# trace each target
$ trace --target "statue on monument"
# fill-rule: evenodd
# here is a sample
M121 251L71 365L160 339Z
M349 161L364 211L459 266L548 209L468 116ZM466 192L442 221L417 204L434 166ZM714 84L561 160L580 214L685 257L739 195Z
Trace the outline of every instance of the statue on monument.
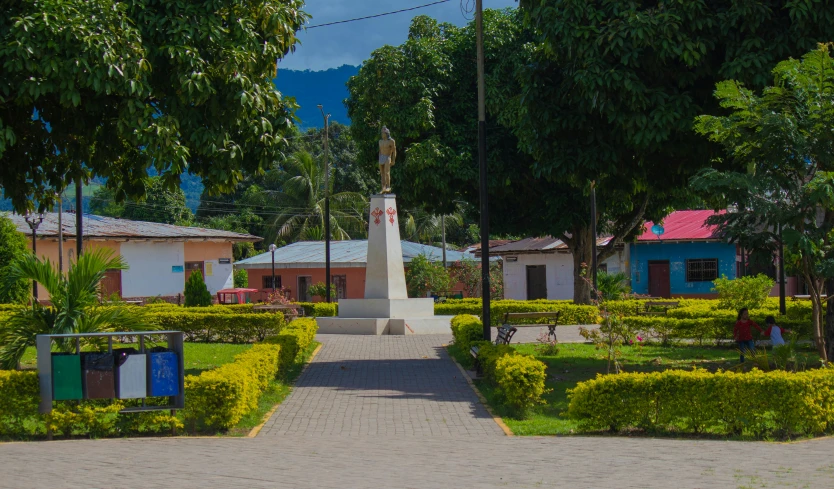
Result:
M390 132L388 128L383 126L381 139L379 141L379 163L381 179L381 194L391 193L391 187L390 168L394 165L396 157L396 149L395 140L390 137Z

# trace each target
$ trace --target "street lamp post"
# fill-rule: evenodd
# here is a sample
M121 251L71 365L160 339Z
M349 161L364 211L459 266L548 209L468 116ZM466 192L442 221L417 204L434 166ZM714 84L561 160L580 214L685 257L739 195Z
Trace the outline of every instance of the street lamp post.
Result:
M271 282L273 298L274 300L274 294L276 293L275 278L275 252L277 247L274 243L269 245L269 250L271 253Z
M478 112L478 154L480 178L480 184L479 188L480 198L481 264L483 339L491 341L490 310L489 247L489 225L486 142L485 101L483 23L483 9L482 0L476 0L476 49Z
M325 164L325 250L326 268L325 272L326 276L326 293L325 298L327 303L331 303L331 270L330 247L331 236L330 229L330 218L329 199L330 195L329 182L329 122L330 114L325 114L322 105L318 105L324 120L325 133L324 142Z
M29 212L25 216L25 220L32 231L32 248L33 254L37 259L37 234L36 236L37 229L44 219L44 214L40 213L36 216ZM38 303L38 295L37 282L33 280L33 304Z

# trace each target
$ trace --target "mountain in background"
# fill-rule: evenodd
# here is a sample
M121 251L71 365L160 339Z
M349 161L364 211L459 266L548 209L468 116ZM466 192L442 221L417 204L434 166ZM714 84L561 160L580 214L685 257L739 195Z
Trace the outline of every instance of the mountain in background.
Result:
M279 70L278 75L274 80L276 86L283 95L289 97L295 97L296 101L300 107L296 114L300 119L300 125L302 129L323 127L323 121L322 114L316 105L322 104L325 112L331 114L331 120L344 124L350 124L346 108L343 102L348 96L346 84L349 78L357 74L360 66L344 65L343 66L322 71L311 71Z
M311 71L279 70L278 75L274 80L276 87L285 96L295 98L300 107L296 114L300 119L299 125L303 130L323 127L323 118L317 105L322 104L325 111L331 114L331 121L346 124L351 124L343 101L349 96L346 84L349 78L357 74L360 66L344 65L340 67L321 71ZM181 178L181 187L185 192L187 206L195 212L203 189L200 177L184 173ZM105 183L105 179L95 179L83 188L83 206L85 212L89 211L89 201L96 188ZM71 186L64 195L63 209L68 210L75 207L74 186ZM0 211L12 211L11 202L2 198L2 189L0 189ZM150 175L156 175L151 170Z

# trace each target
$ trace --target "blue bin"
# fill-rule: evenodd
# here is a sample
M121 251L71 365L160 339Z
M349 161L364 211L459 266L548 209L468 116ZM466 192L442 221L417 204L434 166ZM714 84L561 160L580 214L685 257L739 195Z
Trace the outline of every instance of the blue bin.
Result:
M179 394L179 362L177 354L171 351L151 351L148 355L148 394L151 396L175 396Z

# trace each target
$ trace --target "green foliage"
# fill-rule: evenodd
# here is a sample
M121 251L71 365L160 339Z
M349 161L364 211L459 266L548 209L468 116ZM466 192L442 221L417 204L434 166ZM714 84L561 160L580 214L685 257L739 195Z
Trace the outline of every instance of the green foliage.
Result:
M450 290L454 284L453 279L449 272L441 263L430 261L424 254L420 254L411 260L406 271L406 283L410 297L426 297L427 293L432 292L444 292Z
M290 322L279 334L265 338L263 343L270 344L276 344L281 346L281 356L280 363L282 369L288 368L294 362L307 350L314 340L318 327L314 319L310 318L300 318Z
M627 283L629 277L623 272L618 272L613 274L601 273L597 274L597 288L601 295L603 300L607 301L622 300L624 296L630 292L630 288Z
M570 400L568 415L586 429L608 429L613 431L635 427L648 430L673 430L679 433L703 433L707 431L718 434L750 434L756 437L810 435L826 433L834 430L834 369L824 368L797 373L780 371L764 372L757 370L747 373L670 370L652 373L633 373L602 376L580 383L569 392Z
M0 436L14 437L26 432L27 419L37 415L40 396L40 390L37 372L29 371L18 371L0 370Z
M496 381L508 404L518 411L523 412L541 402L541 396L545 393L546 365L531 356L523 355L506 355L497 360L495 370Z
M8 267L4 285L17 283L21 280L36 281L49 292L51 305L20 309L13 313L4 328L0 328L0 368L10 369L15 368L27 346L34 346L37 334L93 333L98 332L127 331L148 328L139 308L120 306L101 306L100 301L100 283L108 270L117 269L123 270L128 267L120 257L114 258L109 250L98 249L83 254L71 264L66 274L62 274L49 260L43 262L30 254L19 257ZM70 344L58 341L58 346L63 349L69 348ZM81 339L82 344L89 340Z
M698 133L723 146L727 156L726 170L706 170L693 180L693 188L703 193L715 208L731 208L728 212L712 219L720 231L744 246L774 249L783 244L786 248L786 260L792 269L799 270L807 285L814 304L814 338L823 358L834 355L834 326L823 331L820 299L825 278L834 276L834 201L834 140L829 129L834 118L834 61L830 53L831 45L821 45L801 58L780 62L773 71L773 86L765 88L760 95L745 86L743 79L726 81L716 84L715 96L729 115L719 117L704 115L697 118L695 128Z
M212 305L212 297L203 279L202 274L199 270L194 270L185 283L184 294L186 307L204 307Z
M143 182L145 189L140 193L144 196L137 201L131 201L117 202L114 190L106 186L98 187L90 201L90 212L94 214L138 221L153 222L181 225L192 225L194 217L186 203L185 194L178 186L170 191L160 177L152 177Z
M223 306L201 307L150 307L145 319L150 323L156 325L161 329L182 331L188 341L244 343L254 341L259 341L282 330L286 325L283 314L276 312L253 313L249 304L248 314L246 309L237 310Z
M305 312L305 316L312 317L333 317L338 315L338 302L333 302L329 303L323 302L318 302L314 303L310 302L300 302L295 304L302 307Z
M763 306L770 292L773 288L775 282L767 276L761 274L756 276L747 276L738 278L731 280L723 276L714 281L714 287L719 296L719 300L718 307L723 309L738 310L742 308L757 309Z
M468 352L474 342L482 340L484 335L482 322L477 316L466 314L461 314L454 317L451 321L451 327L455 345L458 345L464 351Z
M186 402L185 419L193 425L211 429L226 430L232 427L248 412L257 408L260 395L279 372L280 345L255 345L253 348L237 356L234 362L205 372L198 376L188 375L185 379Z
M12 262L22 255L30 253L26 244L26 237L22 233L18 232L16 226L4 215L0 215L0 284L4 285L0 288L0 303L12 303L16 304L25 303L29 297L30 283L23 279L11 282L6 279L10 267Z
M243 269L238 269L234 271L233 280L235 288L248 288L248 274L247 270Z
M324 282L319 282L309 287L308 291L311 296L317 296L323 299L326 297L327 287ZM330 285L331 299L335 300L337 296L336 285L332 283Z
M492 326L502 325L504 313L509 312L537 312L560 311L559 324L597 324L598 310L597 306L574 305L567 301L536 300L532 301L520 300L497 300L490 302L490 317ZM467 314L480 316L482 309L481 299L464 299L462 300L448 300L442 303L435 304L435 315L450 315ZM531 324L548 323L548 318L518 320L518 324Z
M0 96L4 99L0 136L0 185L19 211L28 206L31 199L47 207L71 179L105 176L120 202L124 197L142 197L149 168L153 167L171 191L185 172L201 177L208 194L233 190L245 172L256 173L280 161L287 146L286 136L292 129L293 100L282 97L272 84L277 62L292 50L297 40L295 33L308 20L300 0L266 0L255 3L233 1L156 3L101 0L46 0L37 2L6 2L0 22Z

